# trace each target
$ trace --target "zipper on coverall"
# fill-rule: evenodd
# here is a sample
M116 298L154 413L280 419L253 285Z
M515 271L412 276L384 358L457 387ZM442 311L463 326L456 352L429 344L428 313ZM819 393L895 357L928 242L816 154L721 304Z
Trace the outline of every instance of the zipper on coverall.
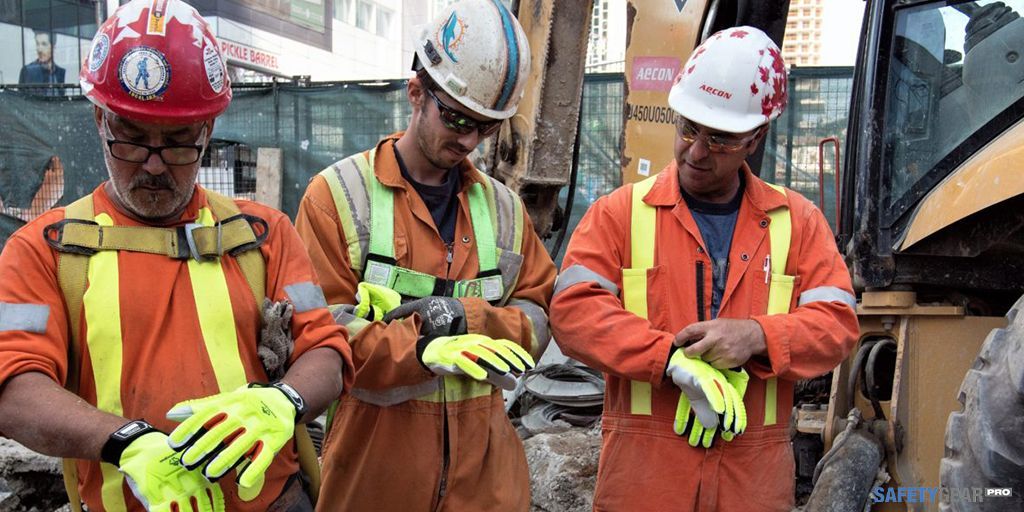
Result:
M445 378L441 376L441 397L443 436L443 459L441 471L441 476L438 488L436 504L434 511L440 510L447 488L447 481L450 463L450 445L449 430L447 410L447 401L445 389ZM447 267L445 277L447 281L445 291L445 296L450 296L453 292L453 285L450 279L451 266L453 262L453 253L454 243L450 244L446 244L446 259Z

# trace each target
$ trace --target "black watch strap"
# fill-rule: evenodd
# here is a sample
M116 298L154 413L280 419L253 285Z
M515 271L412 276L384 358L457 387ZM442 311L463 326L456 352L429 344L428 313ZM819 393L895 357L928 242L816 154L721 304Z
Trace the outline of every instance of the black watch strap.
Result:
M269 384L255 383L251 383L249 387L271 387L277 389L283 393L296 409L295 423L298 423L308 410L307 404L301 395L290 385L282 381L278 381Z
M149 433L159 431L145 420L134 420L124 425L113 432L101 449L101 460L115 466L119 466L122 453L133 441L142 436Z

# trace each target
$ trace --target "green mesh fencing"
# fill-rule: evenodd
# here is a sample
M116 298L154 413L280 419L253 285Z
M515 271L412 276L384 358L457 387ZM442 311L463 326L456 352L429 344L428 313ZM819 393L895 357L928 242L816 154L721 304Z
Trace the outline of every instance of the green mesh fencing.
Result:
M345 156L371 147L383 136L404 129L410 114L404 79L371 84L341 83L298 85L280 83L236 86L230 109L216 121L211 148L204 157L201 184L240 197L254 198L257 148L278 147L283 153L282 210L293 218L310 177ZM0 88L0 121L4 129L0 144L0 246L16 228L54 205L64 205L90 192L107 177L91 104L73 88L61 88L62 95L54 95L52 91L23 86ZM761 176L788 185L817 202L817 142L821 137L837 136L844 141L852 72L851 68L796 68L790 74L791 105L770 131ZM587 75L584 88L580 162L569 226L570 231L593 201L622 184L619 169L624 85L622 74ZM833 219L834 191L826 189L826 214ZM831 188L833 174L826 174L826 185ZM828 159L827 173L835 173Z

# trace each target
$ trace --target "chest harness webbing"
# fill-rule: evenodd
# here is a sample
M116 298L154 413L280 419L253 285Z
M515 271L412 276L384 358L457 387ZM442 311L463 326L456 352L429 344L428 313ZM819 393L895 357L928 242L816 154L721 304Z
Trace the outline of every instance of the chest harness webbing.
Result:
M58 281L67 304L70 331L66 388L77 395L80 383L79 368L81 356L80 320L88 288L105 288L116 296L117 276L116 257L119 250L163 255L184 261L190 258L190 273L207 280L212 267L200 263L215 261L226 254L235 258L250 288L259 311L265 294L265 262L259 248L270 232L264 219L242 213L231 198L206 190L210 209L202 208L198 222L175 228L116 226L108 214L95 215L92 195L79 199L65 209L65 219L44 228L44 236L48 244L61 253L58 262ZM103 344L117 343L118 347L101 347L90 345L90 351L107 351L114 356L102 358L118 364L94 368L97 388L98 408L121 415L120 390L120 338L113 332L115 340ZM315 501L320 482L319 466L314 446L304 425L299 425L294 432L301 469L310 479L309 491ZM245 384L244 372L236 351L207 347L212 356L221 356L213 368L228 367L218 372L218 384L232 388ZM121 477L113 467L101 463L103 478L102 496L105 508L124 511ZM81 512L77 467L73 459L63 459L63 470L65 486L73 512ZM202 330L214 332L234 327L217 316L216 310L224 311L222 303L203 307L197 302ZM113 279L98 279L101 266ZM225 283L220 298L229 301ZM110 326L112 331L119 331L118 326ZM90 312L86 311L87 318L94 318Z
M394 192L378 180L374 172L375 148L367 156L361 153L348 158L321 172L330 187L346 237L352 269L366 282L390 288L406 297L419 298L430 296L477 297L499 305L506 302L514 286L515 279L504 279L498 262L502 251L520 252L523 226L520 202L516 200L505 200L512 210L508 219L496 212L497 193L492 182L488 187L479 182L472 184L467 191L472 226L476 242L480 271L475 279L451 280L398 266L394 246ZM500 243L495 231L507 231L508 235ZM512 223L511 229L501 230L498 224L503 221Z
M623 286L622 297L625 309L643 318L648 318L647 270L654 267L654 253L656 246L656 207L647 204L642 200L652 188L658 176L656 175L635 184L632 191L631 214L631 268L623 269ZM770 220L769 228L771 268L771 277L768 294L767 314L788 314L792 298L794 277L785 274L791 238L792 225L788 207L783 206L767 212ZM651 415L651 386L649 382L631 381L630 413L638 415ZM766 381L764 425L777 424L777 378L771 378ZM785 196L784 187L768 184Z

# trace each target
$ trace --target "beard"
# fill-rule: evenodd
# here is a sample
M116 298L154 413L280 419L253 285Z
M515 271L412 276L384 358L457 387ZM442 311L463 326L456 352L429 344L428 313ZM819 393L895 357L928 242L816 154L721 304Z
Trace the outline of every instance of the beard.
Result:
M117 198L130 213L143 220L156 220L165 219L182 211L191 198L194 188L192 181L182 180L181 184L174 180L169 171L159 175L152 175L144 171L139 171L128 181L117 178L112 171L110 175L111 183Z

